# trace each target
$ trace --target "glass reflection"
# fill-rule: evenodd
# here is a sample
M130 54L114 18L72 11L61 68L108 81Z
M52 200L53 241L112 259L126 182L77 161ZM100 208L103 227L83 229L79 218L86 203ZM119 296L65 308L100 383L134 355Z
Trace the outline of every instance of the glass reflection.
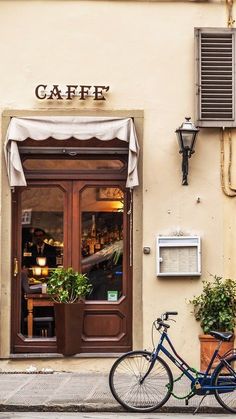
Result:
M81 223L82 227L81 242L81 263L83 272L86 272L93 286L93 289L88 299L93 300L98 300L117 301L122 295L123 263L123 191L118 188L87 188L82 193L82 206ZM93 207L93 211L89 210Z

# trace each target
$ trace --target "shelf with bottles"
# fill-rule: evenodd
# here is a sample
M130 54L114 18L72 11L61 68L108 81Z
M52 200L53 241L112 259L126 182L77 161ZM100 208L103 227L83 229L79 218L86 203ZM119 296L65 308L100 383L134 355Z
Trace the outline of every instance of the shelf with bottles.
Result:
M82 257L86 257L98 252L107 246L115 242L123 239L123 218L121 213L115 215L110 212L101 212L97 213L82 213L82 230L81 249Z

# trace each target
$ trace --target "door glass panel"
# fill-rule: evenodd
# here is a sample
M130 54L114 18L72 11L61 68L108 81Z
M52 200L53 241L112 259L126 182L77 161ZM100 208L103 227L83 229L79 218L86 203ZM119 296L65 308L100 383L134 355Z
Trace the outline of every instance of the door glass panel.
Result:
M90 300L97 300L116 301L122 296L123 282L123 216L124 196L123 192L120 188L88 187L82 191L81 196L81 263L82 269L87 275L93 287L91 294L86 298Z
M22 311L21 316L21 329L23 334L29 336L29 312L27 308L27 295L46 293L46 285L48 276L53 268L63 265L63 218L64 196L63 191L56 187L37 187L35 188L28 188L23 191L21 196L22 210L21 228L22 234L22 290L21 307ZM33 318L34 316L32 335L39 337L49 337L54 335L54 322L53 307L46 306L42 307L33 307Z

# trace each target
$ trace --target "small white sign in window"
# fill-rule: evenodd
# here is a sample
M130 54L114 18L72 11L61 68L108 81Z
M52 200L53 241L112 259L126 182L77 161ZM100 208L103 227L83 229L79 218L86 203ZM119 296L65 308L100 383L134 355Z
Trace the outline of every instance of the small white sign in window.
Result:
M22 215L21 224L24 225L29 225L31 224L32 214L32 209L23 209L22 211Z
M118 291L107 291L107 300L110 301L117 301L118 299Z

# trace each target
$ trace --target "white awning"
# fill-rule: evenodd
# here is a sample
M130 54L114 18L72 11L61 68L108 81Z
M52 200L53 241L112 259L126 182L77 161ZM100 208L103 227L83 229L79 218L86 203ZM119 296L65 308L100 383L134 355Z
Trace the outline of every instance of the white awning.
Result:
M105 141L111 140L116 138L123 141L128 142L129 146L128 169L128 173L126 187L133 188L139 184L138 179L137 167L139 151L139 147L134 124L132 118L91 117L68 116L42 117L31 117L17 118L13 117L10 122L5 143L5 154L10 186L26 186L26 182L19 152L17 143L30 138L37 141L41 141L51 137L57 140L66 140L72 137L82 141L95 137L100 140Z

